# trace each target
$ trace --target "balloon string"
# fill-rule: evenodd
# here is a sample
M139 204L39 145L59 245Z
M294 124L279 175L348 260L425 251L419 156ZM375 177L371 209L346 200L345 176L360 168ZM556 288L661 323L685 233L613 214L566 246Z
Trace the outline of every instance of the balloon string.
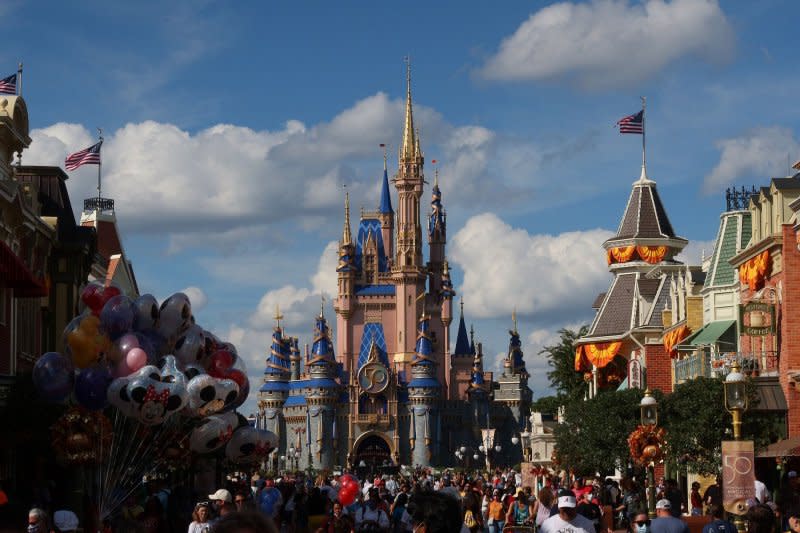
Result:
M120 476L131 455L133 448L137 444L137 439L131 434L134 426L131 418L123 415L117 411L117 415L121 421L121 426L114 436L114 440L119 440L120 444L125 443L125 450L121 453L114 453L110 460L108 468L109 472L108 492L117 484ZM105 501L107 494L102 495Z
M121 415L118 409L113 409L114 417L114 426L111 438L111 447L108 458L104 463L104 482L105 490L101 492L101 497L104 501L106 496L106 491L110 490L110 476L112 469L113 462L119 451L119 446L122 440L120 434L122 422L120 421Z

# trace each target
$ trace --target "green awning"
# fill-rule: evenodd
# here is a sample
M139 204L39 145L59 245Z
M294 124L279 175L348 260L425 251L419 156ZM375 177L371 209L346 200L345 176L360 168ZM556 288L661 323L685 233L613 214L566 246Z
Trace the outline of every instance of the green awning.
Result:
M713 321L705 325L693 334L680 343L679 349L693 349L702 346L721 344L724 351L734 351L737 345L736 340L736 320Z

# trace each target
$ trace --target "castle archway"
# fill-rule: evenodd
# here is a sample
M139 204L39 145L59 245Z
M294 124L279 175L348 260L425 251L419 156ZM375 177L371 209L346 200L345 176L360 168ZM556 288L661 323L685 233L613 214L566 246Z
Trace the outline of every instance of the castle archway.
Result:
M362 434L356 441L353 450L353 465L359 472L376 473L393 466L391 440L381 433L373 431Z

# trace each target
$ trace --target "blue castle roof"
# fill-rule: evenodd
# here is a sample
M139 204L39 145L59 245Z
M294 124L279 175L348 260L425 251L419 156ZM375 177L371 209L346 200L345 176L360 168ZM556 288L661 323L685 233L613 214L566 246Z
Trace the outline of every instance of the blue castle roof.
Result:
M431 357L433 350L430 334L430 322L428 317L423 314L419 320L417 340L415 350L415 355L411 365L417 366L415 365L433 366L434 362Z
M261 392L266 392L270 391L275 392L283 392L287 391L291 388L288 382L282 381L270 381L263 383L259 390Z
M266 375L271 375L279 378L288 379L290 370L289 347L287 343L282 337L282 331L279 326L273 329L272 342L270 349L270 354L267 359L266 367L264 373Z
M463 302L461 308L461 314L458 329L455 348L454 355L467 355L471 353L471 349L464 318L463 307Z
M382 188L380 205L379 208L379 212L383 214L389 214L393 212L391 201L390 191L388 179L388 174L386 169L384 169Z
M515 330L509 331L511 337L509 344L509 357L511 361L511 367L514 372L526 372L525 366L519 333Z
M385 253L380 219L367 218L360 221L359 226L356 246L355 265L358 270L362 270L364 248L370 235L375 242L378 256L378 268L379 272L388 272L388 260Z
M335 363L334 350L329 334L329 330L325 316L321 314L316 318L315 331L315 336L311 350L312 358L308 365L319 365L329 363Z
M388 368L389 366L385 337L382 323L369 322L364 325L359 351L358 364L357 368L361 368L369 359L370 352L373 342L378 353L378 360Z

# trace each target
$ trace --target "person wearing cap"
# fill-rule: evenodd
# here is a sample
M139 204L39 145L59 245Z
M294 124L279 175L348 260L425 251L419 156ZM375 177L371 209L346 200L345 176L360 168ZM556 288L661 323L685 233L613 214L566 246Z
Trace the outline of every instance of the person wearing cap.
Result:
M79 526L79 521L77 515L73 512L69 510L59 510L54 513L53 518L53 525L59 533L76 532Z
M672 515L672 505L669 499L661 498L656 504L656 519L652 520L650 527L651 533L689 533L689 529L687 523L681 519Z
M212 514L219 516L222 508L226 503L232 503L233 499L231 493L226 489L219 489L212 494L208 495L209 500L212 502Z
M575 496L572 491L566 489L559 491L557 501L558 513L551 516L543 522L540 529L540 533L555 533L568 530L574 533L595 533L595 528L593 523L585 517L577 513L577 504Z

